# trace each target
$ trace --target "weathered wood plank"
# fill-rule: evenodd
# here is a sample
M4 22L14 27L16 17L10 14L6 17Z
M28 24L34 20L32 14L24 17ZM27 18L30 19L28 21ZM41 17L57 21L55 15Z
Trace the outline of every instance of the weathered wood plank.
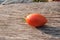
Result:
M60 40L60 3L58 2L51 2L47 3L35 3L21 4L16 4L4 5L0 5L0 40ZM35 13L41 13L43 15L48 19L48 23L42 28L33 28L25 23L24 20L24 18L29 14L37 12Z

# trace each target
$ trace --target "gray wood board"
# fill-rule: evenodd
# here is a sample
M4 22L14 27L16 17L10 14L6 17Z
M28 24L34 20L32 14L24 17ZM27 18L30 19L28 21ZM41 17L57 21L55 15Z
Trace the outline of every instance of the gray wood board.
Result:
M22 3L20 4L21 3L16 4L4 5L0 5L0 40L60 40L60 2L51 2L47 3L49 2L45 3L46 2L42 3L43 2L39 3L27 3L29 4L25 3L27 4ZM26 23L24 20L24 18L28 15L33 13L40 13L40 14L45 16L46 17L48 21L44 26L43 28L34 28Z

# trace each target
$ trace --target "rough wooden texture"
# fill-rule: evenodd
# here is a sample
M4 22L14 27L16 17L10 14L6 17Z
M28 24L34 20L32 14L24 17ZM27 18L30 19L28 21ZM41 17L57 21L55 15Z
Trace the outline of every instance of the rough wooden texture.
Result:
M0 5L0 40L60 40L60 2L50 2L48 3L35 3L21 4L16 4L4 5ZM37 12L35 13L41 13L43 15L48 19L48 23L42 28L32 28L30 25L26 24L26 21L25 23L24 18L29 14Z

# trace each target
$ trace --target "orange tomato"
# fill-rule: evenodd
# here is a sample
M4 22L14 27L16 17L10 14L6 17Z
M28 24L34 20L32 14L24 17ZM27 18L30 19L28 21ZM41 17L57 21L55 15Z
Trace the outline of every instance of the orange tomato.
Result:
M30 25L36 27L40 27L44 25L47 21L47 19L45 17L40 14L34 13L36 14L31 14L26 17L26 22Z

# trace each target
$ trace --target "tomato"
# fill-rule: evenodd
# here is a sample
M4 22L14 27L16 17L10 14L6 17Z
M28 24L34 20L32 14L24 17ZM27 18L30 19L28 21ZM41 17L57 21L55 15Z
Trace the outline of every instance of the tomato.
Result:
M26 17L26 22L30 25L36 27L40 27L44 25L47 21L47 19L43 16L41 14L33 13L35 14L31 14Z

